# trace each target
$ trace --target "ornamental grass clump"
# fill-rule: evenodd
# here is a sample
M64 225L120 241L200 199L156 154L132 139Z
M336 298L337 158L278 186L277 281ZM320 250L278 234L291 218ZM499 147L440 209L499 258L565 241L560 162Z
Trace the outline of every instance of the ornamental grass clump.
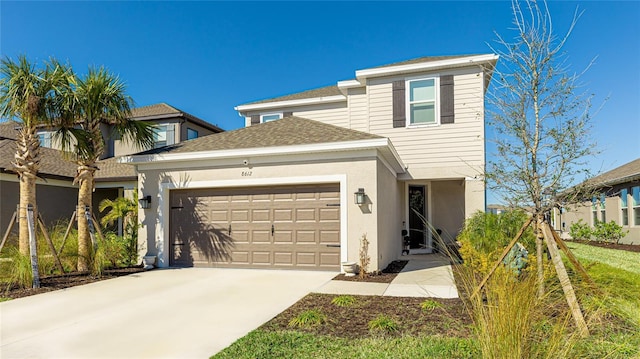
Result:
M327 316L318 310L316 309L313 309L302 312L289 321L289 327L308 328L324 324L327 320Z
M353 306L356 302L357 301L355 297L350 295L341 295L332 299L331 303L339 307L348 307Z

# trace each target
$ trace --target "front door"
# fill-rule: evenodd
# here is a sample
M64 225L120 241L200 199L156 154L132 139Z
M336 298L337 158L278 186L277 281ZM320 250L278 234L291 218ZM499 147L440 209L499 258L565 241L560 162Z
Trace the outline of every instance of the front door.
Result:
M428 219L427 212L427 193L424 185L409 185L408 190L409 227L410 247L411 253L430 253L431 250L428 239L429 230L425 223Z

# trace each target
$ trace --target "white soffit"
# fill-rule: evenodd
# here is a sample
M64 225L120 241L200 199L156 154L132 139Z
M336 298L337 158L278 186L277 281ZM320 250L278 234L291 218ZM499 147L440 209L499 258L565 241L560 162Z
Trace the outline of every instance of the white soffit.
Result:
M352 141L285 146L266 147L192 152L123 156L117 161L120 163L139 165L162 162L166 163L205 160L228 159L242 157L266 157L280 155L280 156L293 155L305 153L320 153L353 151L371 149L375 149L379 151L384 159L388 161L397 173L404 173L406 168L389 139L385 138Z
M336 95L330 96L301 99L270 102L251 104L237 106L233 109L240 112L256 110L261 110L277 108L288 107L301 106L306 105L328 103L341 102L346 101L346 97L342 95Z

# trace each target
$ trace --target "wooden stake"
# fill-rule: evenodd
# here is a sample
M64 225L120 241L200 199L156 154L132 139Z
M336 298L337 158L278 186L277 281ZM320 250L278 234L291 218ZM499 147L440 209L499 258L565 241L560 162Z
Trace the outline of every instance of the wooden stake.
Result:
M29 237L29 243L30 255L32 274L33 274L32 285L33 288L40 288L40 281L38 264L37 243L36 239L35 226L34 215L35 209L32 204L27 204L27 221Z
M13 228L17 216L17 212L14 212L7 229L1 243L0 244L0 251L1 251L7 240Z
M570 308L580 334L583 338L589 336L589 331L585 321L578 301L564 264L557 249L548 223L544 222L541 227L548 250L556 270L557 275L565 295L565 297Z
M65 274L64 268L57 253L56 252L54 245L47 231L43 220L40 213L38 213L38 223L45 239L47 242L51 251L57 266L61 273L61 274Z
M94 214L92 212L92 217L96 231L104 243L105 239L105 238L102 231L101 230L100 225L96 218Z
M67 239L76 217L77 212L75 211L74 211L71 217L71 219L69 223L63 238L61 246L59 250L58 249L58 253L62 253L62 251L66 242L66 238Z
M556 243L565 254L570 261L582 276L584 280L588 282L597 293L602 294L602 291L598 287L595 282L591 279L587 272L563 241L554 230L550 230Z
M494 265L490 271L483 279L477 288L476 288L471 296L473 299L480 291L499 266L508 253L521 237L524 233L527 228L531 223L533 221L533 217L530 217L524 224L520 230L509 244L502 253L498 260L494 264Z

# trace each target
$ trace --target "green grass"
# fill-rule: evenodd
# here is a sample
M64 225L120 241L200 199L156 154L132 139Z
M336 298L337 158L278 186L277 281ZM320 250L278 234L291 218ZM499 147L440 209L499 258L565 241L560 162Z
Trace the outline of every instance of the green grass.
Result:
M373 338L361 339L348 339L304 333L294 331L278 332L269 332L258 329L250 333L216 355L211 357L215 359L270 358L369 358L373 359L448 358L477 358L479 354L476 343L469 339L434 337Z
M0 298L0 302L8 301L12 299L11 298L1 297Z
M605 248L570 242L567 245L575 256L582 260L586 260L590 262L598 262L633 273L640 274L640 253Z

